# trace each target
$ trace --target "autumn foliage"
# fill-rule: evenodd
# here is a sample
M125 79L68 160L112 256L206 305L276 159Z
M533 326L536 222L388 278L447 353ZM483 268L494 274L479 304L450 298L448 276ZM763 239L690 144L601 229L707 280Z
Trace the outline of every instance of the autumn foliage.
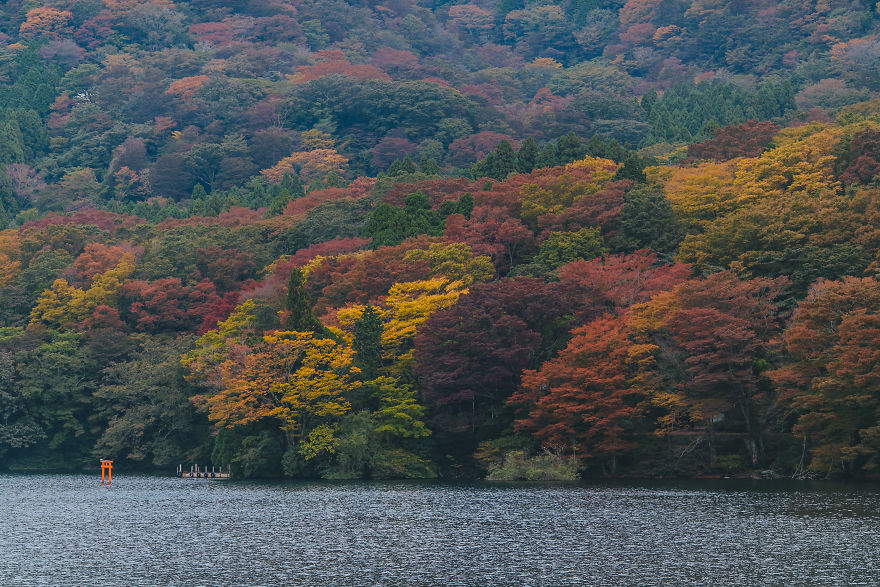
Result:
M285 174L297 174L307 181L314 179L323 179L330 173L342 174L347 161L346 157L340 154L334 149L316 149L311 151L296 152L282 159L272 167L261 171L262 175L274 183L280 183Z
M880 465L880 287L880 27L874 2L475 2L342 2L115 0L15 1L0 5L0 469L89 465L97 453L144 470L191 462L231 465L238 477L363 478L549 478L549 459L573 476L877 476Z

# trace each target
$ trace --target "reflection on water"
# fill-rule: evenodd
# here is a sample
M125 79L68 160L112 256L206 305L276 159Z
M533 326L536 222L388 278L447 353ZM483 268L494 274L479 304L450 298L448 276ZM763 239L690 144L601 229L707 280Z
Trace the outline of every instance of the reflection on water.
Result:
M140 476L114 476L113 488L101 487L97 476L1 475L0 480L0 585L481 585L879 584L880 572L880 487L760 482L656 482L591 485L457 485L411 482L363 483L281 483L223 482Z

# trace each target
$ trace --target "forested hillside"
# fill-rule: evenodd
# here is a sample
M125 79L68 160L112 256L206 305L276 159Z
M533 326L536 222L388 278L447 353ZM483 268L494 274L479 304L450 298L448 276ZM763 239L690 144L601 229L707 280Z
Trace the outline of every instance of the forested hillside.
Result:
M422 477L528 479L607 475L878 475L880 452L880 4L852 1L605 0L432 2L420 1L9 0L0 14L0 469L76 469L110 457L126 468L172 470L179 463L231 464L236 475L342 478Z

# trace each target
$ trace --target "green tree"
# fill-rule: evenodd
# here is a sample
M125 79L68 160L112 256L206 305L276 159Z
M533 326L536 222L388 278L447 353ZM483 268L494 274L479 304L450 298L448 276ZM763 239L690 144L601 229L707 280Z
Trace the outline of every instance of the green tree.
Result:
M79 334L71 332L49 332L45 340L41 341L31 350L23 350L15 355L18 377L16 388L26 405L30 416L45 436L44 440L33 446L29 453L35 461L48 467L69 468L82 466L90 456L95 439L95 432L101 427L101 420L95 413L93 399L96 371Z
M372 238L371 248L400 244L409 234L409 219L403 209L395 207L383 202L378 204L371 212L362 236Z
M539 148L533 137L528 137L523 142L516 154L516 163L515 161L516 170L520 173L530 173L536 166L539 153Z
M433 158L422 157L419 162L419 170L424 173L428 175L440 175L440 168L435 159Z
M281 181L277 188L277 193L272 199L268 208L268 214L271 216L276 216L282 213L286 207L288 202L304 197L305 193L304 187L298 174L285 173L282 177Z
M646 162L634 154L631 154L623 160L623 165L617 171L613 178L614 181L623 180L630 180L636 183L642 183L647 181L644 171Z
M558 160L560 164L566 164L583 158L586 154L586 148L582 141L573 131L569 131L557 141L556 147Z
M13 187L12 182L7 173L0 166L0 230L5 229L14 216L19 210L18 202L13 191Z
M674 255L683 236L683 232L677 220L671 204L664 194L661 186L657 184L640 184L631 189L624 197L624 203L619 218L619 231L611 243L615 252L631 253L640 249L648 248L662 255Z
M640 101L640 105L647 115L650 115L652 110L654 106L658 101L658 93L653 89L651 89L643 95Z
M208 195L204 187L201 183L196 183L192 191L190 198L194 201L204 200L207 199Z
M475 203L474 199L471 193L467 192L462 195L456 203L455 213L463 215L466 219L470 219Z
M193 390L183 377L180 356L191 347L191 337L185 336L173 339L159 338L148 340L132 360L116 363L104 369L102 383L95 393L101 415L109 422L95 445L94 455L158 467L168 467L183 462L204 462L207 450L204 445L209 437L207 418L197 413L190 399Z
M362 378L366 380L375 379L378 375L378 371L381 365L381 346L380 342L383 326L378 314L371 305L367 305L360 318L354 324L354 339L352 345L356 355L355 363L361 370Z
M45 154L49 144L49 138L47 130L42 120L37 112L31 109L20 108L9 114L10 118L14 118L18 124L19 129L22 137L22 144L24 151L25 160L31 161Z
M23 135L16 119L12 117L8 117L0 126L0 164L20 163L25 161Z
M427 196L420 192L416 192L405 197L404 208L395 207L383 202L377 205L371 213L363 232L363 236L372 238L371 247L389 246L398 244L407 238L424 234L439 236L442 232L444 221L437 212L432 209Z
M589 260L603 254L606 250L599 228L585 228L575 232L554 232L541 244L535 260L551 268L556 268L567 263L578 260Z
M15 367L14 352L10 347L18 341L20 330L5 328L0 331L0 341L3 347L0 351L0 462L8 463L11 455L24 452L31 446L45 439L45 434L40 426L28 412L28 405L18 389L18 384Z
M535 167L538 168L552 167L558 165L559 162L555 146L552 142L547 142L540 152L536 160Z
M294 267L289 280L285 308L288 314L285 320L285 327L291 330L301 332L323 332L324 328L314 315L312 311L309 296L304 287L305 281L302 272L299 268Z
M509 174L516 171L516 155L509 141L503 139L497 146L495 151L497 159L495 164L496 166L491 177L501 180L505 179Z
M394 176L404 174L416 173L418 170L415 164L409 156L410 155L405 155L403 158L393 161L386 172L390 176Z

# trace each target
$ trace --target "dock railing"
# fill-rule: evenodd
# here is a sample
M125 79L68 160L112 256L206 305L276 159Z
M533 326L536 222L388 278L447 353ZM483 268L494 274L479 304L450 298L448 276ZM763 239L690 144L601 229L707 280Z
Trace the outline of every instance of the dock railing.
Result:
M198 464L192 465L188 471L184 469L182 464L179 464L177 470L177 476L183 478L223 479L227 479L231 478L231 468L228 464L226 468L211 466L210 471L206 465L202 470Z

